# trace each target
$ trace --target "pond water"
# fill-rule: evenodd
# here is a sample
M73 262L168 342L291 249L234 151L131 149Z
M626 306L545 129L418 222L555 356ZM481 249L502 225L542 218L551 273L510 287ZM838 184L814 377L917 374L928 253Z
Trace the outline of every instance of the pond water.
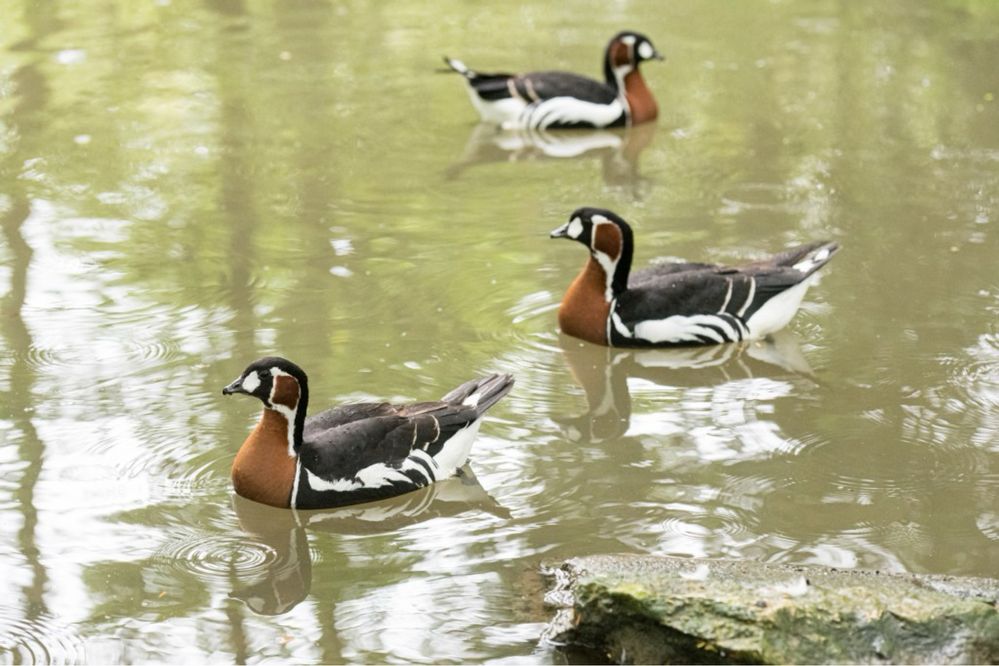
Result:
M484 4L226 0L80 3L0 0L0 662L456 662L556 662L568 658L538 640L545 619L539 566L575 555L626 552L987 576L999 575L999 13L993 2L620 2ZM484 423L469 467L475 475L385 503L317 516L274 510L234 499L228 476L232 457L258 415L258 405L219 393L251 360L277 352L309 371L314 408L358 398L430 399L487 370L512 372L518 383ZM634 224L637 266L661 256L734 263L794 244L828 237L844 246L787 330L766 343L669 352L610 351L559 337L554 309L586 253L546 235L582 204L611 208ZM437 74L444 53L485 69L559 68L597 75L608 37L624 27L645 32L668 59L643 70L662 108L658 123L626 131L517 136L480 127L457 75Z

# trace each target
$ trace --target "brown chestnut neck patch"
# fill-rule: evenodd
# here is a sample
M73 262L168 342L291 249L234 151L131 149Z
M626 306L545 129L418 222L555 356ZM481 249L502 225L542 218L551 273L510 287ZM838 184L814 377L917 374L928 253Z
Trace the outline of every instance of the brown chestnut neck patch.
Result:
M603 223L595 225L592 249L607 255L611 261L616 262L620 257L623 244L623 240L621 232L617 225L610 223Z
M299 383L293 377L285 375L278 375L274 377L274 386L272 391L271 402L276 405L281 405L291 410L295 410L298 404L300 395Z
M615 69L632 65L631 47L627 44L620 40L615 42L608 48L608 55L611 66Z

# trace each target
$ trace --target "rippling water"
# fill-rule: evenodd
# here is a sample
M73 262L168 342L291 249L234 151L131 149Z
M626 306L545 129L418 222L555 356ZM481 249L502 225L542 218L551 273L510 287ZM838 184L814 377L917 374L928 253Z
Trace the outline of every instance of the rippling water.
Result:
M6 4L0 51L0 663L205 662L547 662L571 659L538 642L546 618L540 564L575 555L632 552L989 576L999 571L999 240L999 16L991 4L966 0L915 8L909 4L746 3L594 4L585 11L527 2L508 8L300 2L276 5L218 0L183 7L167 2L82 7L15 0ZM309 371L315 408L353 398L435 398L478 372L505 371L517 375L516 389L491 411L463 476L388 502L336 511L292 514L233 498L228 477L232 456L257 417L256 406L218 393L251 359L275 352L296 360ZM580 204L611 207L634 224L639 266L661 256L741 262L798 242L828 237L844 246L787 331L764 342L706 349L634 351L597 348L558 334L554 316L563 290L584 261L582 249L546 238ZM505 134L477 124L458 77L435 74L444 52L486 69L553 67L597 74L605 40L622 28L641 28L669 59L644 68L663 113L658 123L626 131Z

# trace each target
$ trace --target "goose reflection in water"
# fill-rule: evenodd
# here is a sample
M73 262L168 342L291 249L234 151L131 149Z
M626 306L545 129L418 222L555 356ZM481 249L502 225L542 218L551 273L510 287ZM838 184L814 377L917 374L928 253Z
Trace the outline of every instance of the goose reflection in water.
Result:
M474 127L467 141L463 156L447 169L447 177L454 179L475 165L591 157L598 158L602 166L602 176L606 185L617 187L632 187L641 185L644 179L640 175L639 156L649 146L656 131L656 123L646 123L635 127L609 130L503 130L491 125L482 123Z
M470 510L482 511L503 519L509 518L511 514L483 489L470 467L466 465L459 470L459 475L416 491L385 500L326 510L297 511L272 507L234 495L233 501L240 527L268 553L267 561L247 571L233 570L235 588L230 596L241 601L254 612L261 615L280 615L288 612L309 595L312 579L312 569L307 530L356 535L376 534L390 532L434 518L455 516Z
M662 386L679 387L710 386L737 380L771 376L787 373L816 381L797 339L789 330L785 329L764 339L724 345L651 349L624 349L594 345L560 333L559 344L574 379L586 391L587 413L574 417L554 419L571 441L582 443L599 443L624 436L631 423L631 397L628 385L629 378L642 379Z

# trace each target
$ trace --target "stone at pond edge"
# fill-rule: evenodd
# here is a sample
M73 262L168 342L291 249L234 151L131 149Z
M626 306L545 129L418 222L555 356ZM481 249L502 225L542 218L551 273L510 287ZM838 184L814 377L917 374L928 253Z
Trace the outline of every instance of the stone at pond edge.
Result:
M573 558L554 570L556 587L545 599L560 608L544 634L550 642L598 649L616 663L999 663L999 580L925 576L756 563L628 555Z

